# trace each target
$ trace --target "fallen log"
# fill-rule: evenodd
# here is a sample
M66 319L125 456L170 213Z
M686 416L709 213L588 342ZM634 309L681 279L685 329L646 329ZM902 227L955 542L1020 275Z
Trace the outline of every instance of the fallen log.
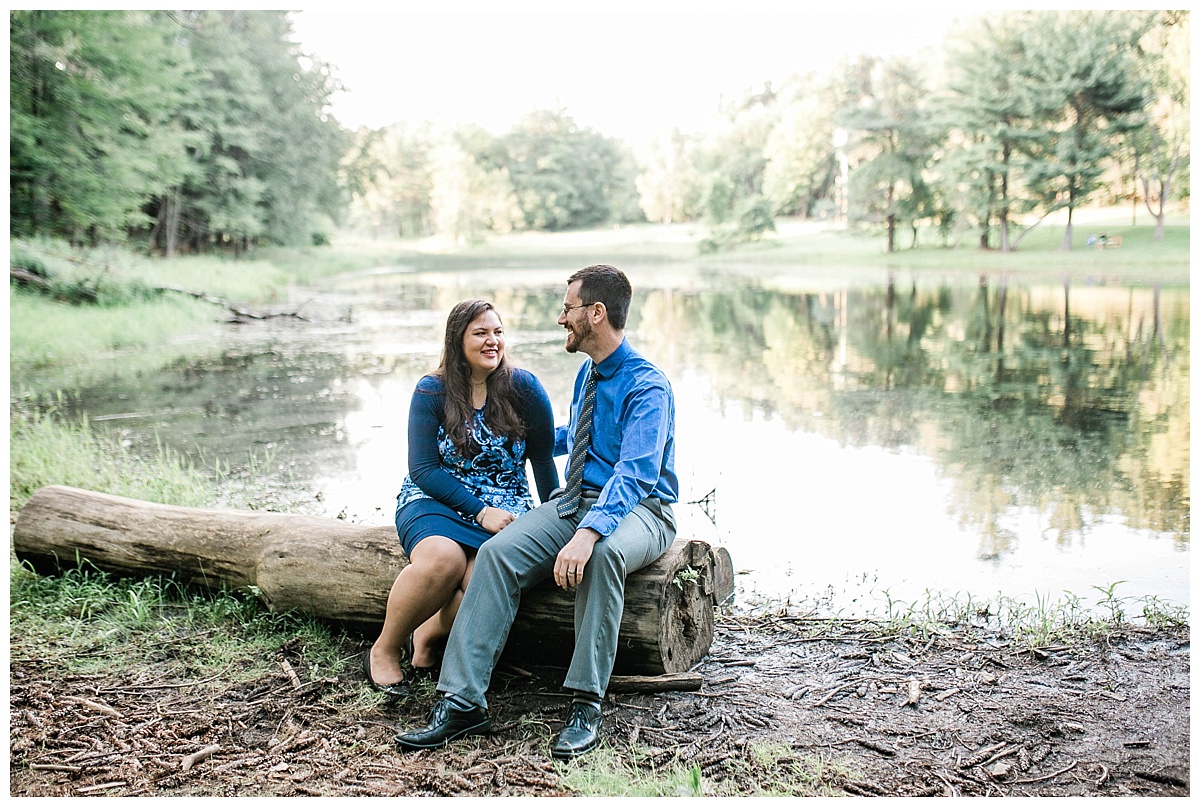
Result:
M158 292L168 292L186 295L227 309L235 316L248 319L263 320L274 318L291 318L303 321L307 319L297 312L260 312L243 307L220 297L203 292L199 292L170 286L156 286L151 289Z
M19 512L12 538L16 557L39 572L51 574L85 564L122 576L162 575L215 590L251 590L271 612L301 612L373 634L382 622L388 591L407 561L391 526L367 526L311 516L254 511L188 508L147 502L64 486L42 487ZM717 553L705 542L680 538L654 563L628 576L615 673L654 676L687 671L707 653L713 637L714 605L731 594L732 566L727 553ZM508 642L510 651L545 664L565 663L574 644L573 597L548 581L525 594Z

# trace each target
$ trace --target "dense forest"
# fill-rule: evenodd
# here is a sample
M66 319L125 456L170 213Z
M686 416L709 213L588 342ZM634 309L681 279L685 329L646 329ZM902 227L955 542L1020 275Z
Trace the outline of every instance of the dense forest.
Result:
M15 236L50 235L81 243L123 240L166 256L219 249L239 252L258 244L325 243L335 228L348 227L380 237L443 236L464 243L519 229L558 230L643 221L705 223L712 250L759 236L780 216L829 219L880 231L889 251L930 241L1009 251L1049 213L1068 212L1064 249L1072 246L1071 214L1083 205L1121 203L1146 210L1161 226L1167 203L1190 198L1189 12L1183 11L999 12L959 25L936 52L886 59L864 55L815 74L793 75L726 104L710 132L665 132L645 153L575 122L565 110L531 110L507 133L402 121L377 130L347 131L330 112L330 98L339 88L335 70L295 42L287 11L10 11L10 233Z

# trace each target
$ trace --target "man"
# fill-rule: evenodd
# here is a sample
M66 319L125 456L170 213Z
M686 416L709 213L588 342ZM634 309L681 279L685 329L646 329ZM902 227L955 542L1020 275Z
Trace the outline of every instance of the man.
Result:
M569 427L557 428L555 455L570 455L564 492L524 515L482 545L444 655L438 689L444 696L433 706L427 728L397 735L396 742L407 751L440 747L458 738L487 732L491 725L485 693L517 612L522 592L552 576L558 586L575 592L575 646L564 686L575 693L566 723L553 742L551 754L565 760L587 752L598 744L601 725L601 700L607 688L616 653L626 576L662 556L676 535L672 504L679 497L674 465L674 399L666 375L631 348L623 333L633 291L626 276L614 267L597 264L570 276L559 322L567 331L565 350L588 355L575 380Z

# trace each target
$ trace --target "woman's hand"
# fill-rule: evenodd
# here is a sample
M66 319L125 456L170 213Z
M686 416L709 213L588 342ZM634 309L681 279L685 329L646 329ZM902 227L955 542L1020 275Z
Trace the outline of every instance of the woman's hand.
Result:
M484 509L477 520L484 529L493 534L497 533L517 518L511 513L501 508L487 506Z

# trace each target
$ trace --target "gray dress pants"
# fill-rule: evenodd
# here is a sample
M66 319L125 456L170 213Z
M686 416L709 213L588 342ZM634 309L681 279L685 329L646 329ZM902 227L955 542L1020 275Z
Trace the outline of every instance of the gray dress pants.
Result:
M524 591L552 576L557 553L570 541L584 515L596 501L596 496L585 494L577 513L560 519L552 500L525 514L485 542L479 550L472 575L445 650L437 690L487 708L485 695L495 666L505 645ZM623 606L625 576L657 560L675 539L675 520L670 506L653 498L635 507L609 536L596 543L582 580L575 592L575 646L564 687L604 696L613 667Z

